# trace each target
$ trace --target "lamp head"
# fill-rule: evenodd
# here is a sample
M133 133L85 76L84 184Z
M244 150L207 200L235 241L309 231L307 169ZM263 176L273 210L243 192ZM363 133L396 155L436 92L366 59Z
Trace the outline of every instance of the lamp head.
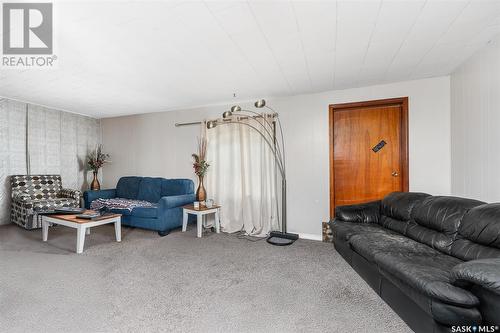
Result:
M217 126L217 122L213 120L209 121L208 120L206 127L207 125L207 129L211 129L216 127Z
M225 111L222 116L224 119L231 117L233 113L232 111Z
M264 99L261 99L257 100L254 104L256 108L262 108L266 105L266 101Z
M242 110L240 106L239 105L235 105L231 107L230 111L233 112L237 112Z

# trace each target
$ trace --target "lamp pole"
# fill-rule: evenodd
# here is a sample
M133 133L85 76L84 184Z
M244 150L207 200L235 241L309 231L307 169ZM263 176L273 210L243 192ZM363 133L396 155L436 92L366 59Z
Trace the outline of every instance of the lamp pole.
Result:
M279 118L279 114L267 106L265 100L261 99L254 103L256 108L261 108L265 107L273 111L272 116L272 122L269 120L270 116L249 110L245 110L236 105L231 107L230 111L225 111L222 115L222 119L211 120L207 122L207 129L212 129L219 125L226 124L239 124L250 127L262 137L272 152L276 162L276 166L280 172L281 178L281 207L282 215L281 231L272 231L266 242L275 245L289 245L298 239L298 234L287 233L287 187L285 161L285 156L283 132ZM280 132L280 140L277 139L276 130L276 123L278 124ZM256 123L255 125L250 123L252 121ZM263 118L262 122L257 119Z

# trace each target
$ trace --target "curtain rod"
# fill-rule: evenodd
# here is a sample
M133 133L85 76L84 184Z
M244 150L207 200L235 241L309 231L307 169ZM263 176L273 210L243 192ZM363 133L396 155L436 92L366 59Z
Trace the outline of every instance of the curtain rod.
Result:
M195 125L202 124L202 122L200 121L196 122L192 122L180 123L175 123L175 127L179 127L186 126Z
M195 121L195 122L177 123L175 123L175 127L189 126L194 125L198 125L203 123L205 121ZM251 117L245 116L239 118L243 120ZM262 118L262 116L254 116L250 118ZM276 117L277 114L275 113L271 115L274 117Z

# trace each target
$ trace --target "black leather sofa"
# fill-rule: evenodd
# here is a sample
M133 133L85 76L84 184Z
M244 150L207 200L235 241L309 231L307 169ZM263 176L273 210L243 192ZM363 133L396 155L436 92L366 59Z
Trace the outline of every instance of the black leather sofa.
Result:
M451 332L453 326L500 325L500 204L486 204L480 201L455 197L433 196L423 193L406 193L396 192L388 195L383 200L364 204L336 207L335 219L330 222L335 248L345 259L415 332Z

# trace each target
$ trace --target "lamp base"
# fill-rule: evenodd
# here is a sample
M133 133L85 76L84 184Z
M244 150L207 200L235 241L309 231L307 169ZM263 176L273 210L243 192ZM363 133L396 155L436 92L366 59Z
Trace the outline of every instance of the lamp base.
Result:
M299 237L298 234L276 231L272 231L266 241L270 244L277 246L284 246L293 244Z

